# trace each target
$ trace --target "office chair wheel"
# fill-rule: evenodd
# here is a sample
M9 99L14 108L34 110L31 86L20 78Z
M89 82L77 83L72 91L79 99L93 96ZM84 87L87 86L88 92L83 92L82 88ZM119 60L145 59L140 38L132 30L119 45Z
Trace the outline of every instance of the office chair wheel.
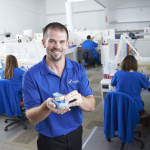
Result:
M7 120L3 121L6 123L7 123Z
M27 128L27 126L25 126L24 129L25 131Z
M144 149L145 145L143 144L142 143L141 149Z
M108 138L107 141L110 142L111 140L111 138Z
M5 126L4 130L7 131L7 128Z

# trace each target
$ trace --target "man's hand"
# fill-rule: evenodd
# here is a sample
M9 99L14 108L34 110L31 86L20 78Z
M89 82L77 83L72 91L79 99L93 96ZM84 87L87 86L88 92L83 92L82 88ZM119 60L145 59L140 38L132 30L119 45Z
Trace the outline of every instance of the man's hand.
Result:
M61 109L57 109L55 104L53 102L53 98L48 98L46 101L46 106L53 112L59 114L63 114L71 110L69 108L68 106L66 107L62 107Z
M72 101L72 102L68 104L68 107L76 106L80 106L83 102L83 101L82 97L80 93L77 93L79 92L75 90L71 92L65 96L65 102L69 102Z

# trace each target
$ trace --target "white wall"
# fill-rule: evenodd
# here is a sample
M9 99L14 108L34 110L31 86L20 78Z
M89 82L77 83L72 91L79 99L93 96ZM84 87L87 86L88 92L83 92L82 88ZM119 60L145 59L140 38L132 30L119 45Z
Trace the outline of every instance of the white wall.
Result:
M110 24L110 28L113 28L121 30L134 30L138 29L140 30L145 28L143 27L148 27L150 24L150 0L125 0L127 1L121 0L110 0L110 22L112 21L116 21L119 23L117 24Z
M123 7L133 7L140 6L140 7L149 5L150 7L150 0L110 0L110 5L112 8Z
M97 3L93 0L86 0L88 1L78 2L73 2L72 5L73 5L74 29L81 27L85 27L86 26L88 30L101 29L105 29L105 13L104 8ZM47 23L54 22L59 22L66 25L66 15L65 2L67 2L67 0L46 0L47 21Z
M40 32L42 32L42 28L46 25L46 19L45 15L46 11L45 6L45 1L43 0L4 0L0 0L0 21L1 19L0 28L0 34L4 34L6 32L12 32L14 39L16 34L23 34L23 30L26 29L33 29L35 33ZM0 36L0 39L2 39L2 36Z
M111 1L113 0L93 0L95 1L105 8L109 8L110 2Z

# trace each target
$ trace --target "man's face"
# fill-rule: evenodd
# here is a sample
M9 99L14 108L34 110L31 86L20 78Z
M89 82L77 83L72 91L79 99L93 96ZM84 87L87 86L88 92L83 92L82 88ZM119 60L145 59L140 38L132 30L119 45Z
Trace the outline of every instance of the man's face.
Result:
M56 29L54 30L48 29L45 40L45 42L43 41L44 48L46 48L46 52L48 57L52 60L54 61L58 61L62 59L62 57L66 56L65 55L65 52L69 44L69 42L67 40L67 33L64 31L60 31Z

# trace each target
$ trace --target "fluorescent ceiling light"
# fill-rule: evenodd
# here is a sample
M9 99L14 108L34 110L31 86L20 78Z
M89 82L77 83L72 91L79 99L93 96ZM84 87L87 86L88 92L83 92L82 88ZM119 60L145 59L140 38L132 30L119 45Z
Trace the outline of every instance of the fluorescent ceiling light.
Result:
M87 1L85 0L69 0L66 2L76 2L83 1Z

